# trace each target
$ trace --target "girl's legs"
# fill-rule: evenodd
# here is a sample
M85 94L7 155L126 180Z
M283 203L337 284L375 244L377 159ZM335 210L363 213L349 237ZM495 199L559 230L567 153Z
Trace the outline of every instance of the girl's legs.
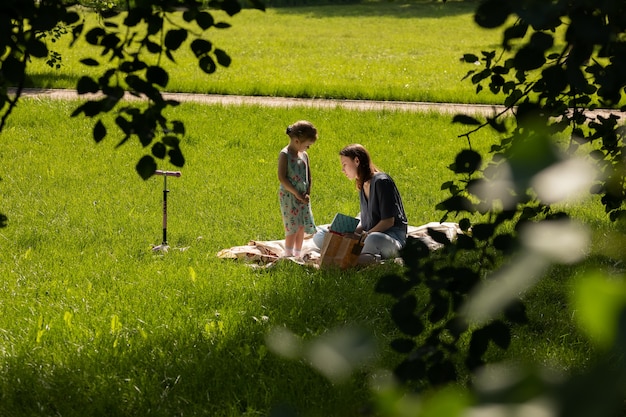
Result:
M294 247L293 255L298 258L301 256L301 251L303 243L304 235L304 228L305 227L301 226L294 235L295 239L294 243Z
M295 233L285 236L285 256L289 257L293 256L300 257L303 243L304 235L304 226L300 226Z
M289 257L293 256L294 254L294 247L297 233L293 233L285 236L285 252L284 256Z

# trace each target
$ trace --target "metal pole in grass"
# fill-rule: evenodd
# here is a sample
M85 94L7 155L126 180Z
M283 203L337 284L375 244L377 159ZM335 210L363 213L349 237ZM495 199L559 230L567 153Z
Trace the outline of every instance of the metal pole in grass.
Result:
M164 179L163 200L163 234L162 243L159 245L153 246L152 251L162 251L167 252L169 248L167 241L167 195L169 191L167 188L167 176L180 177L182 172L178 171L170 171L156 170L154 174L157 175L162 175Z

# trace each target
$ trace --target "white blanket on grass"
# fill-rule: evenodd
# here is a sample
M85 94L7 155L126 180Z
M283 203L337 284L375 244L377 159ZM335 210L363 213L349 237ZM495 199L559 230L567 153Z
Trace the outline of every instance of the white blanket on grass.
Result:
M304 240L300 259L291 257L285 258L285 240L259 241L250 241L247 245L241 246L237 246L222 250L217 253L218 258L239 260L247 263L252 266L258 266L265 267L273 265L276 262L283 259L314 267L319 267L320 259L320 249L313 241L313 235L308 235ZM428 234L428 230L431 229L444 233L450 241L454 241L458 234L463 233L458 224L450 222L433 222L418 226L408 226L407 235L409 237L418 238L427 245L430 250L436 250L444 246L437 242ZM327 229L328 225L320 226Z

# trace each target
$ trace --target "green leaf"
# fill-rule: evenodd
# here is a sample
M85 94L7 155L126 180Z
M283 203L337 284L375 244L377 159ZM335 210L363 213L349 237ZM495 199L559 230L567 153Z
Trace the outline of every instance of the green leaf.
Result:
M417 301L414 295L408 295L396 303L391 310L391 315L401 332L410 336L419 336L424 330L424 326L419 318L414 313L417 305Z
M81 63L87 66L91 66L93 67L98 66L100 65L98 61L92 58L86 58L80 60Z
M145 155L139 161L136 166L136 170L142 179L147 180L153 175L157 168L157 165L155 161L151 156Z
M414 340L406 338L402 338L400 339L396 339L392 341L390 345L393 350L399 353L409 353L415 348L416 344Z
M214 22L213 16L209 13L205 12L200 12L196 17L196 22L201 29L205 30L213 26Z
M224 51L216 48L214 52L214 53L219 64L224 67L229 67L231 63L231 59L229 55Z
M453 117L452 123L460 123L466 125L479 125L482 123L473 117L466 115L462 114L458 114Z
M511 11L508 1L496 0L488 0L481 3L476 10L474 17L475 22L480 26L486 28L495 28L500 26L505 23Z
M98 45L100 42L100 38L107 34L106 33L101 27L95 27L85 34L85 40L91 45Z
M472 236L478 240L485 241L492 237L495 232L495 225L488 223L481 223L473 226L472 231Z
M185 162L185 159L180 149L178 148L174 148L169 151L168 154L170 161L174 166L179 167L183 167Z
M178 147L180 142L180 141L177 137L173 136L165 136L164 138L163 136L162 142L169 147Z
M410 284L406 280L401 277L397 275L387 275L379 279L375 287L375 291L382 294L388 294L398 298L405 294L410 288Z
M93 137L96 143L98 143L102 141L105 137L107 133L107 130L105 126L102 122L101 120L98 120L95 125L93 131Z
M152 147L152 154L157 158L161 159L165 158L166 154L166 146L161 142L156 142Z
M172 50L177 50L187 38L188 34L187 30L181 29L172 29L167 32L165 37L164 44L167 49Z
M573 295L573 309L576 313L574 317L582 328L596 344L606 349L610 348L616 340L620 314L626 307L626 286L622 280L611 277L600 272L592 272L587 274L575 283Z
M469 199L465 197L461 196L453 196L449 198L438 204L437 203L436 209L441 210L455 212L459 212L463 211L474 212L473 205Z
M45 43L40 40L35 38L31 38L28 42L27 47L29 52L33 57L42 58L46 57L48 54L48 49Z
M467 53L463 55L463 61L467 63L474 63L479 61L479 58L474 54Z
M529 46L525 46L518 50L514 58L514 63L516 68L521 71L528 71L536 69L541 68L546 62L543 51Z
M216 71L217 67L215 63L212 58L208 56L203 56L199 61L199 65L202 70L203 71L208 74L212 74Z
M454 167L455 165L455 173L472 173L476 171L480 168L482 161L481 155L477 152L472 150L462 150L456 157Z
M2 70L2 76L8 81L16 84L21 82L24 76L25 68L25 63L10 55L5 58L1 68Z
M216 5L222 10L226 12L231 17L241 11L241 6L238 0L223 0L219 2L214 0L210 2L210 5Z
M201 39L196 39L190 43L190 47L195 56L199 58L208 54L212 50L213 46L211 42L207 40Z
M166 87L168 83L169 77L167 71L160 67L156 66L149 66L146 72L146 77L148 82L158 85L162 87Z
M77 93L82 94L95 93L99 91L99 86L95 80L87 76L82 76L77 83Z

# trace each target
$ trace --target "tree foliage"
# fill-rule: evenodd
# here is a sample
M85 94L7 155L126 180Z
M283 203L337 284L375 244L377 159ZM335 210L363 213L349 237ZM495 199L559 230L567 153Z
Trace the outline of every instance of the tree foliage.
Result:
M115 136L101 117L109 112L115 114L115 125L121 132L120 146L132 139L137 139L147 151L136 165L137 172L144 179L151 178L157 166L157 161L166 159L175 166L182 167L186 161L180 147L180 142L185 133L185 127L182 121L168 119L166 109L180 104L174 100L166 100L161 93L168 86L169 74L161 65L165 59L176 63L175 53L186 45L191 48L202 71L208 74L215 72L219 66L229 67L231 60L227 52L214 45L205 35L208 30L224 29L229 27L228 23L216 20L211 10L222 10L232 17L242 9L239 0L215 0L207 1L185 0L139 0L119 2L94 1L94 6L100 16L100 25L87 29L79 13L78 2L63 0L4 0L0 7L0 132L18 102L26 80L28 63L36 59L45 60L51 67L58 67L61 56L48 45L64 34L71 34L74 43L82 38L93 48L93 56L81 59L83 65L102 68L101 75L96 78L85 76L79 80L76 87L79 94L88 97L73 113L72 117L83 115L94 119L93 138L98 143L108 136ZM178 25L171 19L172 13L182 13L185 25ZM141 99L139 104L121 100L128 95ZM0 227L5 227L7 219L5 215L0 215ZM260 10L264 8L261 2L253 1L252 5ZM16 87L17 94L9 94L9 87Z
M430 235L445 246L433 254L418 240L409 241L402 255L408 267L405 275L384 277L376 289L397 299L391 314L402 335L391 346L405 357L395 370L395 376L416 389L466 381L467 375L475 374L485 366L487 352L494 349L507 350L515 327L527 323L526 307L520 296L540 278L551 263L571 264L580 261L586 253L589 235L568 213L553 210L553 205L580 193L597 195L617 229L624 231L626 187L626 150L623 106L626 83L626 1L481 0L474 15L477 25L502 31L502 42L497 50L465 53L463 61L473 66L465 78L475 86L476 94L488 92L500 97L506 109L484 118L457 114L452 121L468 127L464 137L469 145L449 166L455 177L441 186L451 194L436 207L445 213L442 220L456 214L465 233L452 242L434 230ZM478 403L525 403L548 394L558 410L555 415L618 415L623 403L625 367L621 365L622 349L618 341L605 351L607 359L574 378L553 385L534 371L518 373L514 383L487 398L476 383L473 387ZM490 129L498 140L485 155L471 148L472 135L480 129ZM588 396L579 396L586 388L598 395L598 405L589 406ZM621 318L626 310L626 302L620 298L616 314ZM621 326L615 339L623 336ZM615 244L624 246L623 238ZM598 378L605 371L606 379Z

